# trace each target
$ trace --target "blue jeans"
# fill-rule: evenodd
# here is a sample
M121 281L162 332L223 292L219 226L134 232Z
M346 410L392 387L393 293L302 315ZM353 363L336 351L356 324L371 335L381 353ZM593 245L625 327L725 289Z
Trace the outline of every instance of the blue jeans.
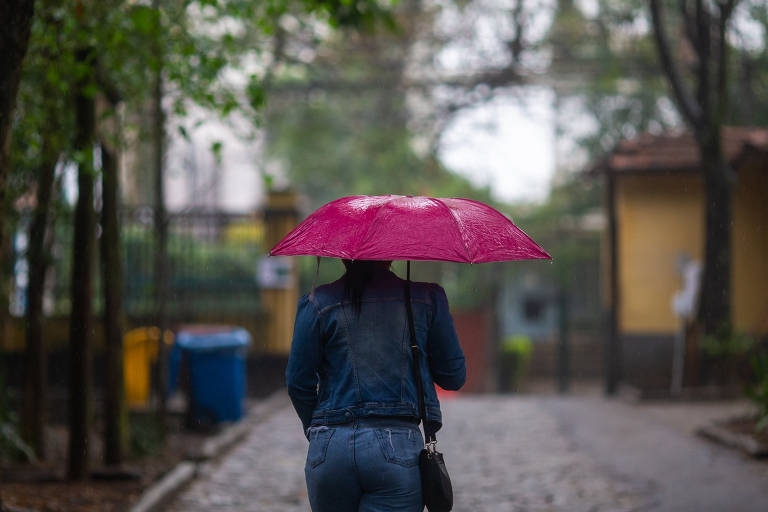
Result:
M310 441L305 471L310 504L313 512L383 512L388 511L419 512L423 511L418 457L423 445L423 437L417 425L410 422L387 418L364 418L348 424L312 427L309 432Z

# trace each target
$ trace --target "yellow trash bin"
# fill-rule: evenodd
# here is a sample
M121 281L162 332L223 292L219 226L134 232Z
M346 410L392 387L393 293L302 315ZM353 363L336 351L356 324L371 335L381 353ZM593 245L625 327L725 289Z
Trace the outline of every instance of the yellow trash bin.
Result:
M137 408L147 407L149 399L151 384L151 366L157 360L160 329L156 327L141 327L129 331L124 334L123 342L124 358L124 376L125 396L128 407ZM167 329L164 338L167 347L173 344L173 332Z

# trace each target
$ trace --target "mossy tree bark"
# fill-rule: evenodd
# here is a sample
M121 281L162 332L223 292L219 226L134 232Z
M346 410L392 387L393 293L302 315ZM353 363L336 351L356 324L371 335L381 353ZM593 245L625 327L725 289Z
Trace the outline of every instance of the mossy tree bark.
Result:
M728 52L727 31L730 18L737 2L733 0L712 3L701 0L680 0L679 8L682 31L694 54L693 65L689 72L690 80L686 81L682 67L673 57L667 33L661 0L649 0L653 31L662 68L671 88L677 108L694 136L698 146L705 192L704 211L705 236L704 263L697 320L705 335L726 335L731 329L731 195L734 178L725 159L722 144L722 127L728 107ZM693 84L693 91L688 84Z
M26 311L26 341L24 374L25 378L22 414L23 435L25 440L34 450L38 458L44 459L46 455L45 437L44 433L46 418L47 353L43 336L43 300L46 278L49 265L49 256L46 251L46 235L49 231L50 212L58 153L48 149L50 143L48 139L44 139L43 146L44 161L38 170L36 204L30 228L28 252L29 276Z
M78 161L78 197L75 211L72 268L69 359L70 363L69 415L68 478L72 480L82 480L88 477L90 396L93 276L95 216L94 207L94 180L95 174L93 156L95 133L95 102L93 96L86 93L86 88L93 76L84 76L75 97L76 137L75 145ZM92 70L94 52L89 47L77 50L77 62Z

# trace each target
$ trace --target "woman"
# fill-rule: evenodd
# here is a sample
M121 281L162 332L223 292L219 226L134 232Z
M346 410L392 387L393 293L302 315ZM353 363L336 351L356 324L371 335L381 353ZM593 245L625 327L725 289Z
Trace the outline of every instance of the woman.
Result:
M404 296L406 283L389 271L390 262L344 260L346 272L338 281L321 287L300 299L286 376L288 391L310 444L305 469L309 498L313 512L422 511L422 503L418 456L424 441L418 426L418 399L414 377ZM437 430L441 424L441 413L433 382L448 390L458 390L465 382L465 363L443 289L435 284L411 282L411 298L417 341L422 354L420 369L424 386L427 417Z

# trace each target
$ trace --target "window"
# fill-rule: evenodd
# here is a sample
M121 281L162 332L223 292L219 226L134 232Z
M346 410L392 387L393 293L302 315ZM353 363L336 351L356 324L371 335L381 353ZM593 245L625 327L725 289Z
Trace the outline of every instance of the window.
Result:
M533 322L541 321L545 306L544 301L538 298L534 298L528 297L523 302L523 316L526 321Z

